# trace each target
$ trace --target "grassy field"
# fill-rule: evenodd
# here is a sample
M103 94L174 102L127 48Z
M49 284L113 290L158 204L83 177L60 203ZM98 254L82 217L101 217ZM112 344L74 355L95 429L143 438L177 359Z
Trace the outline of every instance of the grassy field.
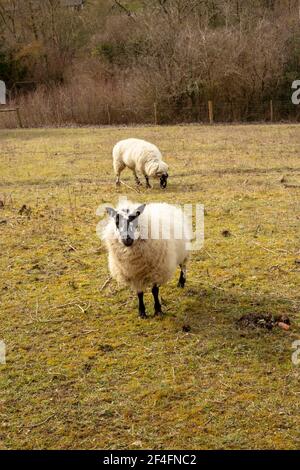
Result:
M0 447L4 449L142 448L173 449L299 448L300 368L291 362L292 342L300 337L300 254L299 247L300 211L300 127L296 125L250 125L246 126L197 126L83 129L60 129L0 131L0 209L1 275L0 292L1 338L7 345L7 364L0 366ZM177 277L161 289L165 318L140 320L137 315L137 302L134 294L112 282L108 283L107 255L96 233L98 204L117 201L120 193L140 202L159 201L183 203L203 203L205 207L205 247L192 255L185 291L176 288ZM131 136L141 137L154 142L160 147L170 167L169 188L163 193L157 185L151 190L142 189L140 195L124 186L116 190L112 171L111 148L117 140ZM248 313L288 314L292 323L290 330L238 328L235 320ZM151 295L146 294L148 313L153 310ZM127 184L134 184L131 175L124 172L123 177Z

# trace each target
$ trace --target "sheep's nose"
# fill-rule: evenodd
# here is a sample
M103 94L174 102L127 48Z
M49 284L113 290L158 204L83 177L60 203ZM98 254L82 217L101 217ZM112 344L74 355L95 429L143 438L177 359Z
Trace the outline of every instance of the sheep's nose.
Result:
M132 245L134 240L132 238L128 237L124 238L126 239L122 239L123 244L128 247Z

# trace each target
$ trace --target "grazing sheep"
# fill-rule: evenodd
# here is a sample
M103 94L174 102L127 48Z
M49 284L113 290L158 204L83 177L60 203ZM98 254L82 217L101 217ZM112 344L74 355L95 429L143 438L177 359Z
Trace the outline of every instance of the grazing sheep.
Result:
M119 283L127 285L137 292L139 303L139 315L144 318L146 314L143 298L144 290L151 285L154 301L155 315L161 315L162 311L159 299L159 286L169 281L173 275L178 265L181 269L178 287L184 287L186 279L186 264L189 256L188 243L192 237L189 223L181 209L165 203L135 204L127 201L115 208L105 208L111 218L104 229L103 236L109 253L109 267L111 274Z
M143 174L146 180L146 187L150 189L149 177L153 177L160 178L160 188L165 189L167 185L168 173L168 165L164 162L163 162L161 153L156 146L144 140L133 138L129 138L118 142L113 149L113 165L116 176L117 177L116 184L120 186L120 174L126 167L130 168L133 172L137 186L141 184L137 173Z

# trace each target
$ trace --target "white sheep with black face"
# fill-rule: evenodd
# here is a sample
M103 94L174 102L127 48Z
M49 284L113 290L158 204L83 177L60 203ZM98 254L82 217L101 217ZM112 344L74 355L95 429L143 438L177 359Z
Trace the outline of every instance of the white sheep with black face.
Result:
M120 186L120 174L126 167L130 168L133 172L137 186L141 184L138 174L144 175L146 182L146 186L150 188L149 177L160 178L160 188L165 189L167 185L168 173L168 166L162 159L161 153L156 146L142 139L130 138L118 142L113 149L113 165L116 176L116 184Z
M186 279L186 266L189 256L189 242L192 238L190 226L186 217L181 209L175 206L164 203L136 204L128 202L122 203L116 208L106 208L110 218L104 229L103 238L108 249L110 274L120 283L129 286L137 293L139 301L139 316L146 317L143 295L145 289L150 286L154 297L155 315L162 314L159 298L159 287L171 279L177 267L181 268L178 287L184 287Z

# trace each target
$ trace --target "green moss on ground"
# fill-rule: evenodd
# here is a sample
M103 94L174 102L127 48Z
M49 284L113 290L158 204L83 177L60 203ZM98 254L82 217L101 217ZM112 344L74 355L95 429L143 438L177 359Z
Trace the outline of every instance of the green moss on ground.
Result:
M7 346L7 364L0 366L0 448L56 448L139 448L227 448L299 448L299 389L300 367L291 364L292 342L300 337L299 318L300 301L299 288L299 192L300 178L299 155L299 126L295 125L250 126L198 126L0 131L0 198L5 204L0 210L1 262L0 304L1 336ZM116 202L120 193L137 200L205 204L205 247L192 255L186 290L177 290L175 279L161 289L166 316L163 320L151 318L146 321L137 318L135 296L111 282L101 289L108 276L105 250L95 232L97 222L96 207L103 202ZM156 187L139 195L124 186L116 192L111 162L111 148L117 140L134 135L155 142L162 150L170 166L170 182L166 193ZM293 327L287 332L275 327L272 331L237 329L235 321L244 313L289 314ZM32 210L30 214L18 214L23 203ZM152 301L150 294L146 296L148 311L152 312ZM127 183L132 184L131 174L124 174ZM183 332L182 325L190 325L190 332ZM224 230L230 231L230 236L222 236Z

